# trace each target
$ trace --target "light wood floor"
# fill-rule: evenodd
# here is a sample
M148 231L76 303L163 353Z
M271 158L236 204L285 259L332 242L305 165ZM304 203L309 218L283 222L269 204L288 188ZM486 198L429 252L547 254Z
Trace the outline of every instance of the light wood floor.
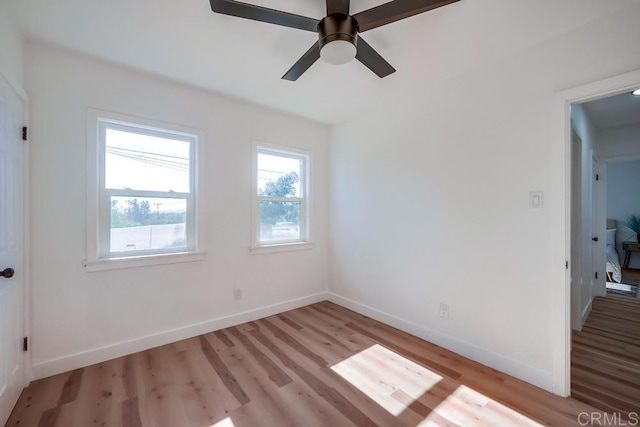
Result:
M572 399L561 398L412 336L328 302L323 302L303 308L37 381L25 389L8 422L8 426L197 426L317 426L380 425L389 426L442 425L453 426L578 425L579 413L595 411L592 407Z
M604 297L595 297L592 309L581 332L573 331L572 340L572 396L608 412L640 412L640 302L637 298L614 295Z

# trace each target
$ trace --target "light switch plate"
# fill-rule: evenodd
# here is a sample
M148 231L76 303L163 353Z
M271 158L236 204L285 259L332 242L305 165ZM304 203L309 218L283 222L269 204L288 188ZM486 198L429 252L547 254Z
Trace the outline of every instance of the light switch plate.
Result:
M538 209L543 208L544 204L544 193L541 191L530 191L529 194L529 207L533 209Z

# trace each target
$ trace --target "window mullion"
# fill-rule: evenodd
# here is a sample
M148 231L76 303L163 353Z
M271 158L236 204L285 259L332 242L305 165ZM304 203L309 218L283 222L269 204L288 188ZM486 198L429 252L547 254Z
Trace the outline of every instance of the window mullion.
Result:
M189 197L191 193L175 192L147 191L143 190L117 189L105 189L105 191L109 191L111 196L116 197L143 197L148 198L183 199Z
M304 200L303 198L291 197L287 197L265 196L258 196L258 200L261 201L285 202L295 202L299 203L303 201Z

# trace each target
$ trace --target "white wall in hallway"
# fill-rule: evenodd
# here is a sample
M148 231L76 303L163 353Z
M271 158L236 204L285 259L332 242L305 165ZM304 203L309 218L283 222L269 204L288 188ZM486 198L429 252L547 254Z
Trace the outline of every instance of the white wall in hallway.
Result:
M606 207L607 217L618 221L618 229L616 237L617 248L622 264L625 254L622 248L622 241L627 240L633 240L633 233L622 224L629 214L640 215L640 210L634 211L636 204L637 187L630 183L635 183L636 173L635 168L631 164L639 164L635 161L640 160L640 123L601 130L596 135L596 150L599 156L606 164L605 172L606 186ZM631 268L640 268L640 260L634 257L630 261Z
M628 215L635 215L640 216L640 199L639 195L640 183L640 161L628 161L626 162L616 162L607 164L607 214L608 218L617 220L616 248L620 257L620 262L623 263L625 252L622 248L622 242L626 240L636 241L636 234L623 225ZM634 252L630 259L629 268L640 268L640 254Z
M597 133L596 138L597 153L600 158L613 160L623 158L636 157L640 157L640 124L632 124L634 125L623 126L604 130Z

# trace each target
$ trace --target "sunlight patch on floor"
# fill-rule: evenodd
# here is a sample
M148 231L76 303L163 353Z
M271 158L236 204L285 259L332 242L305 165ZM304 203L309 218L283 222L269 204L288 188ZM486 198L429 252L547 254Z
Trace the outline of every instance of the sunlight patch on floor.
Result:
M606 284L606 288L620 291L629 292L633 292L635 285L632 285L623 283L609 282L607 280Z
M542 425L512 409L464 385L460 385L439 404L432 411L419 426L425 426L440 425L439 421L443 419L451 423L467 426L468 425L485 425L496 426L500 425L521 426L542 426Z
M235 427L230 417L227 417L211 425L210 427Z
M383 346L376 344L332 366L332 370L394 416L398 416L409 409L424 416L420 426L431 426L447 424L463 425L499 425L542 426L533 420L469 387L460 384L450 378L446 378Z
M408 407L406 399L399 399L398 394L400 393L414 401L442 380L441 376L418 364L382 346L376 344L331 367L331 369L365 394L390 413L397 416Z

